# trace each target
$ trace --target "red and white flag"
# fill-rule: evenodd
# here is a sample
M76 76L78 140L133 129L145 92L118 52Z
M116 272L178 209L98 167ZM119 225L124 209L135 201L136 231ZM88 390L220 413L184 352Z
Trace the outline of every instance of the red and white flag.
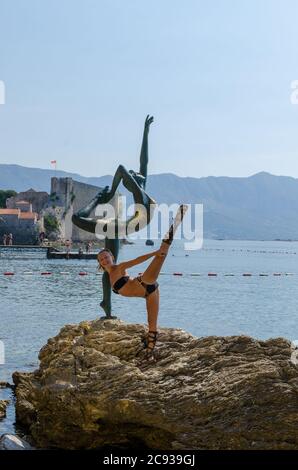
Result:
M56 160L53 160L50 162L51 164L52 165L55 167L56 170L57 162Z

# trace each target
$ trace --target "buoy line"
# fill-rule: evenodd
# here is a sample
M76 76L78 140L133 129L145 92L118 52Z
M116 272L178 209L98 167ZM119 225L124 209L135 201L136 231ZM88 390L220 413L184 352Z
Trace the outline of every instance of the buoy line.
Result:
M251 273L247 272L241 273L225 273L209 272L205 273L193 272L188 273L180 272L160 272L160 275L172 275L177 277L182 276L201 277L205 276L210 277L215 277L219 276L230 277L240 276L245 277L251 277L255 276L264 277L275 276L273 277L290 276L294 276L296 273L284 272L286 273L279 272L265 273L267 272L255 273ZM103 272L95 272L81 271L73 273L69 271L61 271L57 272L49 271L36 272L32 271L25 271L21 273L17 273L13 271L7 271L2 273L6 277L18 275L30 276L39 275L44 276L59 275L63 276L68 275L75 275L84 276L91 275L102 276ZM140 275L144 273L139 273Z

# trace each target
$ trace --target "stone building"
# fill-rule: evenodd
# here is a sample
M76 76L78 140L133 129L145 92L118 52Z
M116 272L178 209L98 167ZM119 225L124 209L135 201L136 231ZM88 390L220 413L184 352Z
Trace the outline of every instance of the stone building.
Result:
M49 194L44 191L36 191L31 188L29 190L19 193L15 196L11 197L6 200L6 208L13 209L19 207L18 204L22 203L23 201L28 202L32 204L32 210L35 212L40 213L44 207L46 207L49 203Z
M13 238L13 244L32 244L37 243L40 229L40 223L38 220L38 214L32 211L32 205L27 201L21 201L20 207L12 209L7 208L5 209L0 209L0 244L2 241L4 234L12 234Z

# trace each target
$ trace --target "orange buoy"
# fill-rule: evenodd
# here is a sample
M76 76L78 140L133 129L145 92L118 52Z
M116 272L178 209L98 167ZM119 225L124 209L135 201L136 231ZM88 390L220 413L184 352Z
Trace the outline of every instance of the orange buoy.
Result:
M217 273L208 273L209 278L210 277L214 277L217 276Z
M4 275L7 276L11 276L15 274L14 272L4 272Z
M177 276L181 276L184 274L179 272L174 272L173 275Z
M83 276L87 275L87 272L79 272L80 277L81 276Z
M41 275L50 275L53 273L49 272L41 272Z

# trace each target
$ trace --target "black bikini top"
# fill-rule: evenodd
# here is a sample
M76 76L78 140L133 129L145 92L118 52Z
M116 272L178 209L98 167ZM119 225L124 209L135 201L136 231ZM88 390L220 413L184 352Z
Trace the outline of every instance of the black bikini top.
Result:
M118 292L126 283L129 279L130 276L126 275L128 276L123 276L117 280L114 284L112 289L114 293L119 294L119 292Z

